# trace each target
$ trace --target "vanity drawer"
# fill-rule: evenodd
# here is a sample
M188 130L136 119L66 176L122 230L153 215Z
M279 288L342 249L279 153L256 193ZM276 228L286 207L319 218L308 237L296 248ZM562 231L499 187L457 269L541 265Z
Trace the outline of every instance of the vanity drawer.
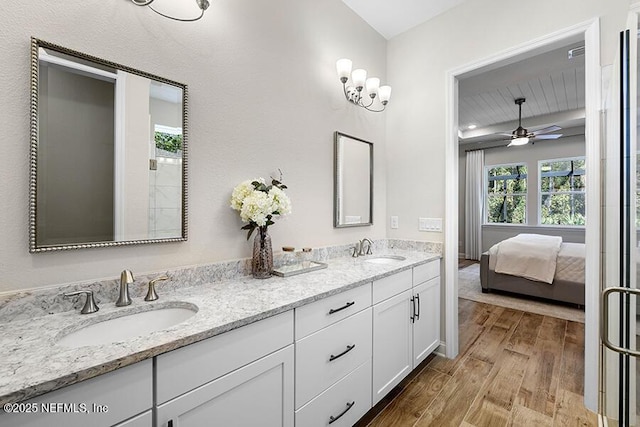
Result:
M295 426L310 427L326 427L333 418L338 418L331 423L331 427L352 427L371 407L371 361L369 360L321 394L295 413Z
M413 268L413 286L415 286L439 276L440 276L440 259L436 259L425 264L420 265Z
M352 289L295 309L295 338L299 339L371 306L371 284L367 284L362 286Z
M371 357L372 343L372 316L371 307L363 311L323 329L296 342L296 408L300 407L324 390L346 375Z
M409 289L412 287L412 270L405 270L403 271L373 282L373 305L393 296Z
M160 404L193 389L286 346L293 342L293 315L292 310L219 335L158 356L156 358L156 381L157 403Z

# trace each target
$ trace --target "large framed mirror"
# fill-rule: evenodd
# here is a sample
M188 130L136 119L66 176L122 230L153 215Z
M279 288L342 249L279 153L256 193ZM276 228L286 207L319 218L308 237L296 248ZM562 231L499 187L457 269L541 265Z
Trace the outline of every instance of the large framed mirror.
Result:
M183 84L38 39L31 38L31 105L29 249L31 253L84 248L181 241L187 240L187 86Z
M339 228L345 227L366 226L373 224L373 143L335 131L334 136L334 227Z

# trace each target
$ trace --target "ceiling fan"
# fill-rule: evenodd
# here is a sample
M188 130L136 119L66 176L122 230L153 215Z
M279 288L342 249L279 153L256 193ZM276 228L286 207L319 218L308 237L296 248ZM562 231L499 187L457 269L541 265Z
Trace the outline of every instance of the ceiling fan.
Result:
M510 142L507 146L513 146L526 145L531 139L549 140L561 138L562 134L549 134L549 132L553 132L561 129L561 127L555 126L551 126L531 132L522 127L521 119L522 113L522 105L526 100L526 98L515 98L515 104L519 106L519 111L518 128L510 133L501 133L501 135L510 136L511 138Z

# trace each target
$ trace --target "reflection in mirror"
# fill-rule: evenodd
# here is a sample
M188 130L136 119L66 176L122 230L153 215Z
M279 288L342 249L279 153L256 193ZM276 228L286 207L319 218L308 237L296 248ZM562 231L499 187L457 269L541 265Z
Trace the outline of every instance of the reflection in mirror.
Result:
M186 240L186 86L175 82L32 38L32 72L30 220L30 252L37 252L66 249Z
M373 191L373 144L369 142L335 131L334 140L334 227L343 227L364 226L372 224L373 203L372 199Z

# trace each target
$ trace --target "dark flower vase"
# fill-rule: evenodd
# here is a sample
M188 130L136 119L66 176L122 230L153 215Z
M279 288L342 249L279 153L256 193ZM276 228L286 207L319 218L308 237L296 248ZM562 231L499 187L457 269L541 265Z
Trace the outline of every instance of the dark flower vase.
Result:
M271 237L268 235L266 226L257 228L258 233L254 240L252 263L252 274L254 278L261 279L265 279L272 276L273 266L273 257Z

